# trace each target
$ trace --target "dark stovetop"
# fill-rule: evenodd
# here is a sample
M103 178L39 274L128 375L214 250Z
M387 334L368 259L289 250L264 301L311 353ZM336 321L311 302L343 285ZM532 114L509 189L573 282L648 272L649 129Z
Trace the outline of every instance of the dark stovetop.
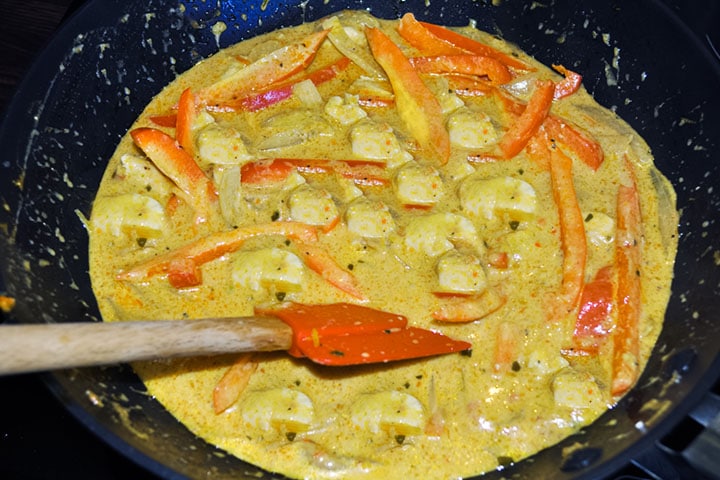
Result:
M41 375L22 375L0 379L0 478L26 480L43 479L151 479L155 477L118 453L77 422L52 395L45 386ZM65 17L84 0L0 0L0 10L4 15L0 36L0 114L5 109L17 84L35 56ZM681 0L665 0L669 7L686 21L716 53L720 50L720 3L715 0L688 2ZM647 462L628 465L613 476L617 479L668 479L701 478L698 474L689 472L677 453L669 459L670 470L660 465L646 472ZM681 451L702 429L696 421L688 419L667 436L664 448L670 451Z

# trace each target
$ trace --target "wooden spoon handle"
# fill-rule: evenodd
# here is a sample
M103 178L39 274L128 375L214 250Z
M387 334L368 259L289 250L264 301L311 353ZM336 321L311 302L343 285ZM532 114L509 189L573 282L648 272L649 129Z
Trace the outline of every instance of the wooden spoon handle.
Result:
M243 317L218 319L142 321L103 323L82 323L9 325L0 327L0 375L26 372L118 363L150 359L205 355L234 352L288 350L292 343L292 329L280 319L271 317Z

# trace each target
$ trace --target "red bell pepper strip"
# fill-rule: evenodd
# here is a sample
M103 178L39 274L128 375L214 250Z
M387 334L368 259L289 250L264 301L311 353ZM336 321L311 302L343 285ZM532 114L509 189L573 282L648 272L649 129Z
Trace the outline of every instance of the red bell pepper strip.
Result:
M190 88L186 88L182 93L179 100L177 116L175 137L181 147L193 158L195 154L195 149L193 131L193 125L198 114L196 99Z
M495 93L496 90L494 86L487 81L478 78L465 75L447 75L451 87L456 95L463 97L471 97L486 96Z
M504 64L510 67L521 70L534 70L517 59L494 48L469 38L447 28L437 25L425 22L418 22L423 26L433 35L437 38L450 44L457 48L473 54L495 58Z
M310 174L317 174L334 172L346 178L353 180L356 184L370 186L386 186L390 181L384 174L383 163L364 160L299 159L287 158L275 158L273 159L264 159L248 163L241 167L241 183L260 185L264 185L276 183L283 181L294 171Z
M405 13L401 19L398 26L398 32L407 42L425 55L455 55L468 53L468 51L458 47L434 35L410 13Z
M600 347L608 337L613 327L611 316L614 310L614 288L613 281L614 271L613 266L609 265L600 269L596 274L593 280L584 285L580 299L580 305L576 319L573 337L573 347L571 354L579 354L596 355Z
M285 79L307 67L311 63L328 32L324 30L310 35L300 42L283 47L250 64L225 78L221 79L212 85L198 92L198 96L201 101L210 105L222 105L234 102L258 90Z
M639 325L641 310L641 291L642 235L640 202L632 167L626 156L625 162L629 171L630 185L620 185L617 195L617 221L615 258L617 273L617 320L613 336L613 352L611 393L616 396L625 393L635 382L639 374Z
M594 170L598 169L604 160L604 153L602 148L599 143L580 132L565 121L550 114L545 120L543 124L549 135L557 142L565 145L577 155L580 160Z
M506 158L512 158L523 150L532 136L536 133L546 118L552 104L554 88L554 82L547 80L538 80L536 84L535 90L522 114L512 123L499 142L500 149Z
M554 99L557 100L573 94L579 89L582 83L582 76L575 72L571 71L560 65L552 65L553 68L565 77L562 81L556 84L554 94Z
M211 204L216 197L214 184L199 167L193 158L170 136L159 130L148 128L139 128L130 132L134 142L148 157L162 173L172 180L185 196L184 200L192 206L196 213L196 222L206 222L211 214Z
M396 105L400 118L418 143L432 154L440 164L444 165L448 161L450 154L450 144L449 135L445 127L443 120L442 110L438 100L423 82L401 50L380 30L376 28L366 28L366 35L372 52L376 60L385 71L389 79L395 95Z
M250 238L265 235L277 235L284 236L292 240L297 240L307 243L317 241L317 230L312 226L295 222L275 222L266 224L248 226L224 232L220 232L209 235L170 252L150 259L131 268L120 272L116 277L117 279L135 282L145 281L156 275L167 275L172 271L181 267L187 272L192 264L196 267L239 249Z
M344 57L332 64L301 76L291 81L276 85L260 93L250 95L242 98L236 102L226 105L227 108L231 108L235 110L243 110L252 112L264 109L288 98L292 96L294 86L301 81L308 80L312 81L314 85L318 86L333 79L350 64L350 59Z
M360 289L354 276L349 272L340 267L330 255L321 247L299 241L293 241L298 249L300 256L308 267L317 273L330 284L359 300L365 300L367 299Z
M506 66L494 58L475 55L460 54L456 55L426 56L409 58L410 62L417 71L421 73L438 74L462 74L488 77L491 83L497 85L506 83L512 79L512 75Z

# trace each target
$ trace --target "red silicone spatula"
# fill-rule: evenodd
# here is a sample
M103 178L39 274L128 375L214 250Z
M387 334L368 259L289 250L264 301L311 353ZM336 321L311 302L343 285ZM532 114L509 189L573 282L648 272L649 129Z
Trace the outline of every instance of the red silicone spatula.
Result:
M440 333L408 326L406 317L362 306L341 303L326 305L286 304L276 309L257 311L260 316L216 319L139 321L104 323L74 323L27 325L9 325L0 327L0 374L7 374L165 358L239 352L287 350L292 356L305 357L319 364L336 366L379 363L437 355L468 350L472 346L467 342L454 340Z

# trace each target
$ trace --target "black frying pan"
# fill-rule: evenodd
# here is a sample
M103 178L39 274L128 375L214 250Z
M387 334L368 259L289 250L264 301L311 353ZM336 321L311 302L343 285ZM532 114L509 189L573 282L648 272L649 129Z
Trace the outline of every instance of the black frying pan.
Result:
M34 65L8 109L0 131L0 266L7 291L19 300L12 320L24 322L99 320L87 274L87 236L75 212L87 214L106 162L121 136L151 97L178 74L225 45L277 28L316 19L342 8L366 8L379 17L396 18L409 10L425 21L462 26L475 19L479 28L499 34L547 64L560 63L584 75L586 87L602 105L611 107L643 135L653 150L659 167L675 185L681 210L680 243L673 294L664 330L640 384L613 409L584 431L529 459L487 477L548 478L605 477L649 449L700 402L720 372L720 258L718 213L720 204L720 68L708 49L658 0L628 1L550 0L543 2L472 0L395 1L379 0L307 0L251 0L231 2L185 1L181 10L176 2L101 0L88 2L72 17ZM143 392L142 384L128 367L63 371L47 376L49 386L77 418L108 443L154 473L169 477L256 478L259 470L232 457L217 455L217 450L192 435ZM221 19L229 28L217 41L209 27ZM563 449L578 442L584 447L564 456ZM104 398L103 404L94 404L88 390ZM130 412L125 420L118 411Z

